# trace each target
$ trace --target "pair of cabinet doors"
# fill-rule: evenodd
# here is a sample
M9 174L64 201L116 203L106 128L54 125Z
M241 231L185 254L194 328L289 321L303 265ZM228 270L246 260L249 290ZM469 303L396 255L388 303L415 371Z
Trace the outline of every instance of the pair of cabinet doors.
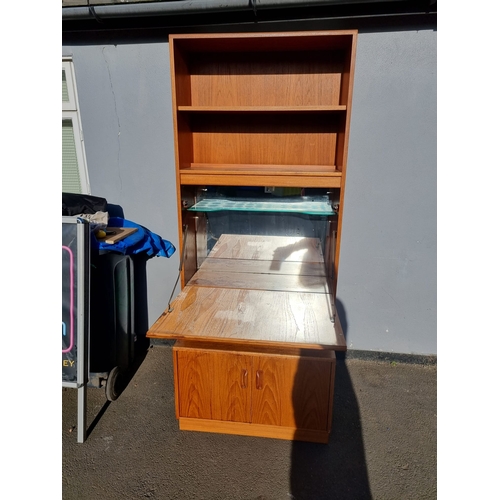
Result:
M174 347L174 362L176 391L176 407L177 419L204 419L208 421L233 422L328 432L331 426L335 364L334 356L323 357L257 353L204 349Z

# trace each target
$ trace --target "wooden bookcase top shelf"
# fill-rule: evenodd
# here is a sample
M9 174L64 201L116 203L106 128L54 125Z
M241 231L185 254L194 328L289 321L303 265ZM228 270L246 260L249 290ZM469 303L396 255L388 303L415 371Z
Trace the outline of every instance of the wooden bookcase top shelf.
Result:
M181 34L171 35L171 39L175 39L180 47L189 52L214 52L218 53L231 52L241 53L251 51L262 53L277 51L302 51L306 50L329 51L336 49L351 49L353 37L357 34L356 30L321 30L317 31L279 32L245 33Z

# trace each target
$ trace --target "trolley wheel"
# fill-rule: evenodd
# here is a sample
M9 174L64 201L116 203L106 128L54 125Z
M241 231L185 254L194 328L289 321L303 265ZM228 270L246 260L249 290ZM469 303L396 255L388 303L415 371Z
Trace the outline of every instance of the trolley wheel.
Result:
M123 389L123 378L124 376L119 367L114 367L110 372L108 376L105 388L105 392L107 400L114 401L118 398L121 393Z

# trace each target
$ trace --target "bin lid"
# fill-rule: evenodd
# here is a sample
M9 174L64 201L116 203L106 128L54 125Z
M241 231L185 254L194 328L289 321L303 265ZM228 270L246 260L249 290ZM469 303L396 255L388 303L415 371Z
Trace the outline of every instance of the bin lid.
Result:
M62 216L72 216L82 214L94 214L97 212L107 212L107 201L105 198L84 194L70 193L62 192Z

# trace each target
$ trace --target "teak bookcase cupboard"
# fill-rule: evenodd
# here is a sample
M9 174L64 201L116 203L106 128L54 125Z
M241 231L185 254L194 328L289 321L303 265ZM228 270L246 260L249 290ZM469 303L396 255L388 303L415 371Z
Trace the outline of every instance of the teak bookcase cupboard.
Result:
M176 415L181 429L327 442L331 428L335 371L335 351L347 349L341 326L336 316L335 291L339 256L343 198L357 33L353 31L170 35L170 41L179 231L182 248L181 292L150 329L147 337L177 339L173 350Z

